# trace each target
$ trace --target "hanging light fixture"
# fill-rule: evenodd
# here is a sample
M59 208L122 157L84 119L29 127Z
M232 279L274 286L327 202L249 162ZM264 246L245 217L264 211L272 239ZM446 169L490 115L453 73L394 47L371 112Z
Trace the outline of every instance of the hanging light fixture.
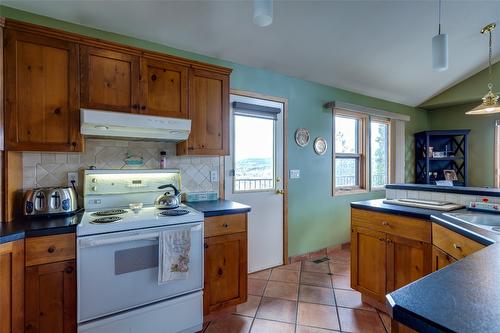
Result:
M441 0L439 0L438 5L438 34L432 38L432 55L433 69L437 71L444 71L448 69L448 34L441 34Z
M268 26L272 23L273 19L273 0L253 0L253 23L261 27L265 27Z
M482 104L467 112L465 114L474 115L489 114L496 113L500 113L499 95L493 91L493 84L491 83L492 69L492 33L496 26L494 22L484 27L481 31L482 35L483 34L489 33L489 81L488 86L489 92L481 99L483 100Z

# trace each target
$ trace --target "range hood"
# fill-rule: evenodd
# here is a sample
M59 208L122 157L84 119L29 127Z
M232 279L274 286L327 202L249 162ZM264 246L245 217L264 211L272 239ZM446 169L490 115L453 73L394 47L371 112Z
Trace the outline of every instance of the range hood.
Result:
M142 115L119 112L115 112L87 109L81 109L81 133L86 136L97 137L108 137L128 139L146 139L158 141L165 141L178 142L187 140L191 127L191 120L165 117Z

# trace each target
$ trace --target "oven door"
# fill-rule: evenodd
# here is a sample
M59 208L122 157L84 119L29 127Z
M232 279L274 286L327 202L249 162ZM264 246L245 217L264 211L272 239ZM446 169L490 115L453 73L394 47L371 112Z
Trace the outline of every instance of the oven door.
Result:
M97 235L78 238L77 260L78 308L78 322L80 323L115 313L202 289L203 283L203 223L197 222L186 224ZM191 232L191 241L189 271L187 278L182 280L176 280L160 285L158 283L158 233L167 230L183 229L190 228Z

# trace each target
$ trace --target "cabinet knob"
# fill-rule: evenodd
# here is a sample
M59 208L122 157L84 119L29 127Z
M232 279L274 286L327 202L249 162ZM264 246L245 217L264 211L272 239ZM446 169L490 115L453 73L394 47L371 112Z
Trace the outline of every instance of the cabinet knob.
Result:
M75 269L71 266L70 266L66 268L65 271L67 274L71 274L74 270Z
M385 221L384 222L383 220L382 225L387 226L391 225L388 223L390 222Z
M48 249L48 252L51 253L55 252L56 248L56 247L52 245L52 247L51 245Z
M225 228L228 228L230 226L226 223L225 222L222 226Z
M139 109L139 105L138 104L134 104L133 103L132 108L136 110Z
M387 240L384 238L379 238L379 241L381 241L385 242Z
M144 106L143 104L141 107L141 110L145 110L146 108L145 104Z
M461 250L462 248L460 244L454 243L453 242L453 246L456 250L457 249Z
M208 244L206 243L204 243L204 248L207 249L208 248Z
M223 271L220 267L217 272L217 273L219 276L223 275Z

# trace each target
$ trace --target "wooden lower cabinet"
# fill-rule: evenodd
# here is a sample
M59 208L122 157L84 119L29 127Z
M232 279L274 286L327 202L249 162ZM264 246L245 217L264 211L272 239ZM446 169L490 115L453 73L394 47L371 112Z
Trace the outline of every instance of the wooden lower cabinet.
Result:
M223 234L210 237L205 237L204 271L204 315L218 311L230 306L234 306L246 302L247 298L247 231ZM234 221L236 217L243 220L246 227L246 214L239 214L237 215L230 215ZM206 223L217 223L218 217L207 218ZM226 220L228 216L222 216L218 219Z
M387 237L387 286L387 292L391 292L400 288L432 272L431 256L432 246L428 243L388 234Z
M24 332L24 251L24 239L16 241L0 244L0 332L5 333L20 333Z
M450 255L433 245L432 250L432 271L436 271L445 267L457 261L457 260Z
M25 332L29 333L33 332L42 333L76 333L76 260L65 261L47 264L31 266L26 268L26 280L25 297L26 301L25 314Z
M431 222L415 219L403 218L399 220L395 217L387 214L352 209L351 244L351 287L365 295L384 304L386 294L404 286L432 272L431 254L432 248L430 243L431 235ZM415 233L412 235L412 227L415 227ZM369 224L373 222L373 229Z
M351 287L383 303L386 293L386 266L387 254L386 237L385 233L368 229L361 227L353 227L351 232L351 258L352 262L351 267Z

